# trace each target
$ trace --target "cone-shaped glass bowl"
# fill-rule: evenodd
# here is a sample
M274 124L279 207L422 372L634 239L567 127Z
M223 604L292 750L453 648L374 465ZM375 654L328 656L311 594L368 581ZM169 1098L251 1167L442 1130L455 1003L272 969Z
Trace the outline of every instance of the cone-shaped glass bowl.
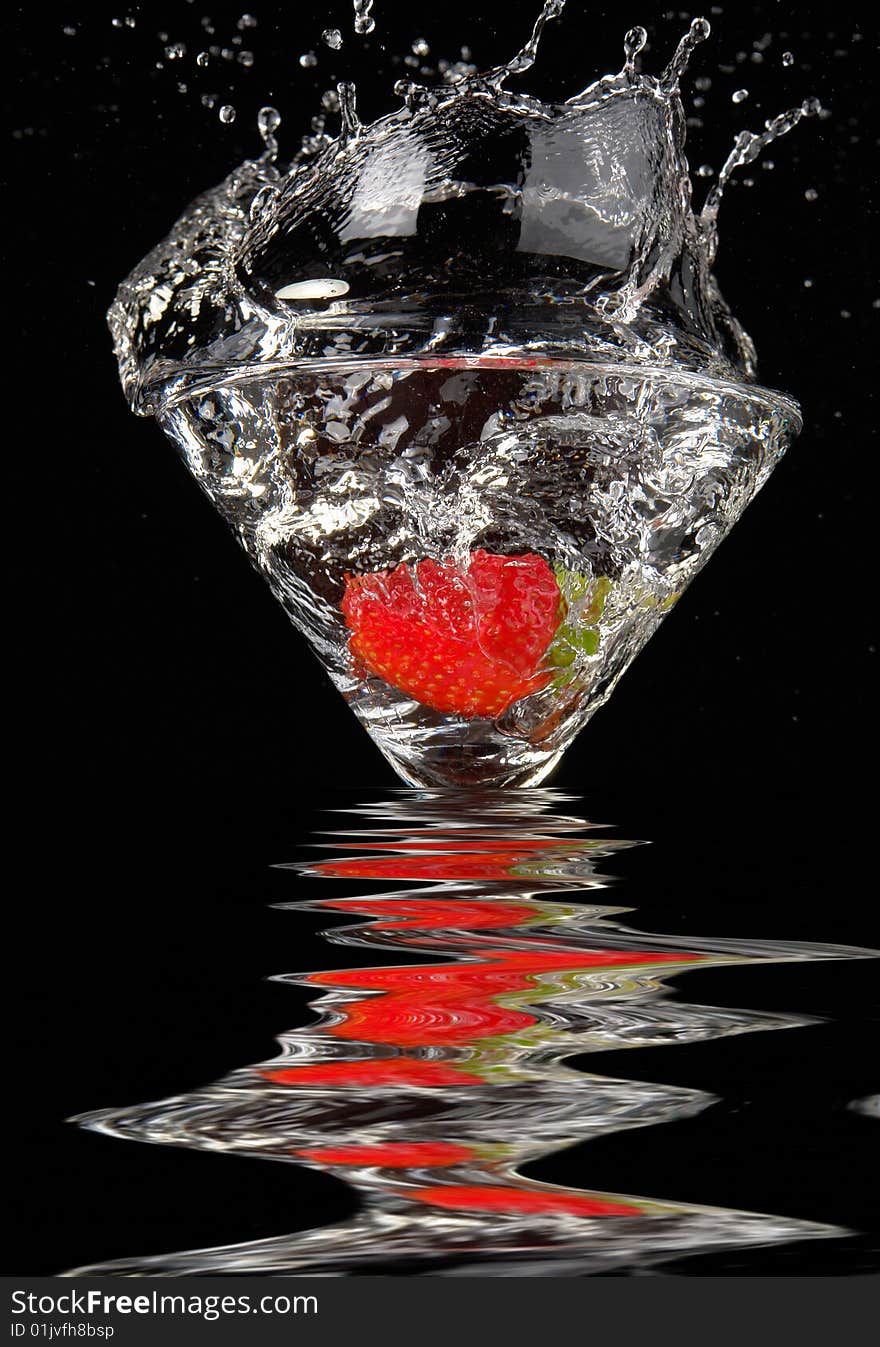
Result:
M401 777L417 785L532 785L545 777L764 481L798 427L797 409L778 395L703 377L581 361L465 357L388 362L316 363L187 395L160 413L165 431L182 447L192 471L230 522L295 624L305 633L338 689Z

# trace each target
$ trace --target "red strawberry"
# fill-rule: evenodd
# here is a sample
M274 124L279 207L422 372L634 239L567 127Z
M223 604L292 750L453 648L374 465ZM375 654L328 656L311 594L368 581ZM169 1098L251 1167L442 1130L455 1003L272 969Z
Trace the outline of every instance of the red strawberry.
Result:
M348 577L341 606L352 634L348 648L370 671L419 702L441 712L453 712L465 718L496 717L516 701L546 686L553 674L540 666L563 615L564 605L555 575L546 561L538 555L502 556L479 550L471 554L466 566L424 559L413 566L402 563L395 570Z

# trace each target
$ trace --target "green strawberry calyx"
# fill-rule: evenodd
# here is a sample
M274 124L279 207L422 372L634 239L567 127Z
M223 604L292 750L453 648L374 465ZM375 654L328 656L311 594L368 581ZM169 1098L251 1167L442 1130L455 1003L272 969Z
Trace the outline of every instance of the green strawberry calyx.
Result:
M580 657L598 654L601 638L598 624L614 583L606 576L586 576L557 565L553 570L565 602L562 621L547 652L546 661L550 667L559 670L553 685L559 687L571 681L575 675L574 666Z

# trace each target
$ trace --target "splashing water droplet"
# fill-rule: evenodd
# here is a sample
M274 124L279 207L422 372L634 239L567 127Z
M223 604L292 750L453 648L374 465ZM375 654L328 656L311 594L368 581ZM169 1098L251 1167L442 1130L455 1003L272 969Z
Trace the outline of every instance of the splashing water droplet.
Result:
M367 35L373 32L375 28L375 20L370 13L374 0L354 0L354 30L360 35Z
M168 60L181 60L186 54L187 49L185 44L181 42L178 42L167 45L164 50L165 55Z
M508 62L490 71L486 79L489 85L498 91L509 76L523 73L534 65L542 35L548 23L552 20L560 17L565 7L566 0L544 0L542 9L533 27L532 34L522 49Z
M740 88L733 93L731 97L732 102L736 104L740 104L748 99L749 95L749 91L744 88Z
M624 73L631 77L635 72L635 65L637 56L645 47L647 40L647 30L641 26L635 26L626 33L624 40L624 50L625 56Z
M208 52L203 50L199 52L196 58L196 64L200 67L204 68L208 66L210 62L210 57Z
M281 124L281 116L278 110L271 106L265 106L259 110L257 122L259 133L263 136L274 133Z
M696 47L707 40L711 33L711 24L704 18L696 18L691 21L690 27L680 41L672 58L660 78L660 87L665 92L670 92L678 87L680 79L688 67Z
M361 127L356 110L356 86L350 82L340 82L337 86L337 91L341 118L340 145L343 148L359 134Z
M322 33L322 41L330 48L334 50L339 50L343 43L343 38L341 32L337 29L325 29Z
M420 38L413 41L411 49L414 55L421 57L427 57L430 53L430 48L428 43L424 38Z
M234 122L237 114L234 106L225 103L219 110L219 119L221 123L228 125Z

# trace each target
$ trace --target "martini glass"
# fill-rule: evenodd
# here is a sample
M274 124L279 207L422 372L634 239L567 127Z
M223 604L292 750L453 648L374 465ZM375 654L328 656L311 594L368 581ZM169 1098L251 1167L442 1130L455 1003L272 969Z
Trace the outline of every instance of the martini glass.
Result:
M246 165L192 205L169 236L124 283L110 315L125 386L136 410L156 416L358 718L405 782L419 786L528 786L544 779L754 496L801 426L797 404L755 382L754 349L721 297L710 269L717 241L713 221L692 213L678 83L635 74L631 64L562 105L506 94L495 81L468 80L432 98L411 90L402 112L362 128L343 85L341 138L281 174L269 157Z

